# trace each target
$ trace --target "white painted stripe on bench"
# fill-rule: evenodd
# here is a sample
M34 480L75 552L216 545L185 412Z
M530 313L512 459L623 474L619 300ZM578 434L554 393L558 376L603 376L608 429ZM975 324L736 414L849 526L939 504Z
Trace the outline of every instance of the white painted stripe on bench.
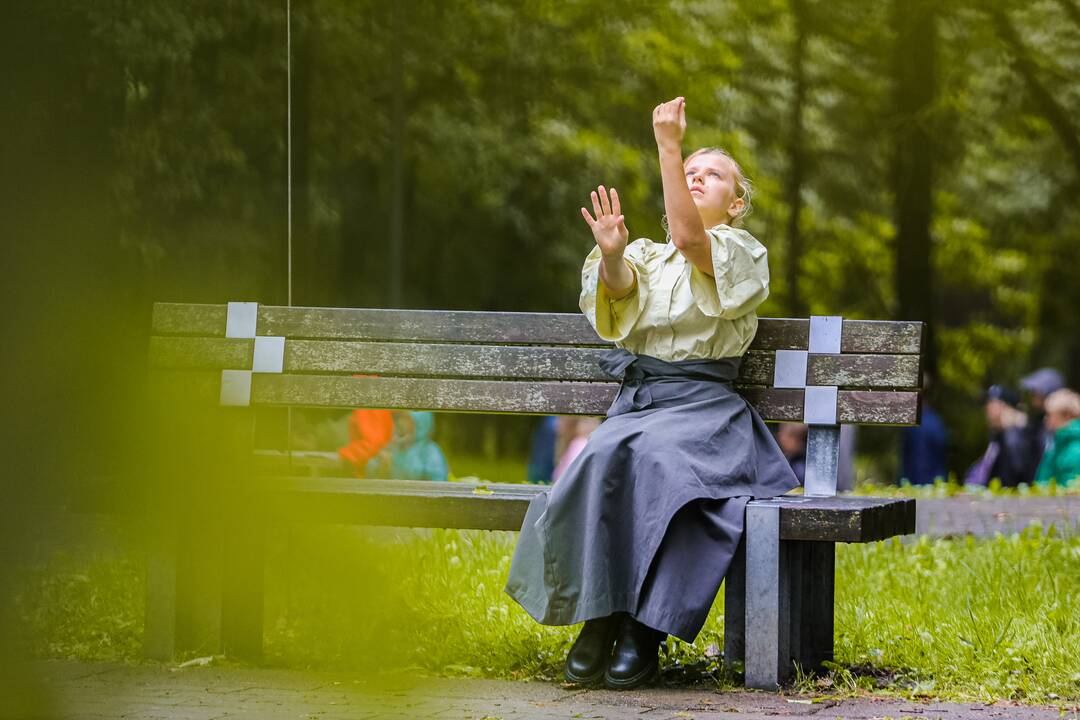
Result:
M245 407L250 406L252 375L252 371L246 370L226 370L221 371L220 405L224 406Z
M241 338L248 339L256 337L256 333L258 314L258 303L252 302L229 302L227 306L226 331L225 338Z
M773 387L780 388L802 389L806 387L808 352L799 350L775 350Z
M841 341L843 322L843 316L811 316L808 349L810 353L821 354L839 354L841 350Z
M804 412L803 422L809 425L835 425L837 421L838 386L809 386L805 389Z
M285 338L280 336L260 336L254 338L253 362L252 371L256 373L282 373L284 368Z

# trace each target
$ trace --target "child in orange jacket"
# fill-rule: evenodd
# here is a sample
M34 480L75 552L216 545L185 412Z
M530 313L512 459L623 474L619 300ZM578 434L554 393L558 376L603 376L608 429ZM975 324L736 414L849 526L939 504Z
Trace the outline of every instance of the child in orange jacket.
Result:
M356 477L365 477L368 463L373 458L390 443L394 432L394 421L391 411L380 409L356 409L351 412L348 423L349 443L338 450L339 456L350 464Z

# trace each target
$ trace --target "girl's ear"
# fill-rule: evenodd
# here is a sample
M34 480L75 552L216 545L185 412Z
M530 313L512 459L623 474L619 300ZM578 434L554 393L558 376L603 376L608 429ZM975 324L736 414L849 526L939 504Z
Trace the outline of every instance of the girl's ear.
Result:
M728 216L733 220L739 217L742 213L746 204L744 198L740 197L736 197L728 208Z

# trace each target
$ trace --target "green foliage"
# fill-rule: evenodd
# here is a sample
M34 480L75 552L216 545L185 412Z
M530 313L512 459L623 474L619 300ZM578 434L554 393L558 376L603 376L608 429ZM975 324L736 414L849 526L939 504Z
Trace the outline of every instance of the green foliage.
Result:
M45 565L25 572L16 581L17 590L12 599L13 613L18 620L14 647L40 657L88 660L135 660L141 652L144 615L144 569L141 563L129 558L79 560L61 553L55 556Z

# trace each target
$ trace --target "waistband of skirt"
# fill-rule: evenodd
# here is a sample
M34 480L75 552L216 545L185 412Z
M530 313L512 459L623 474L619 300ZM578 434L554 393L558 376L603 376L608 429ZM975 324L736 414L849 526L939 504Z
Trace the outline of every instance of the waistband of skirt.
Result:
M710 359L695 359L675 361L666 361L649 355L637 354L621 348L616 348L605 353L600 360L601 369L611 376L624 382L638 382L663 379L675 379L700 380L731 384L738 376L742 357L733 357Z

